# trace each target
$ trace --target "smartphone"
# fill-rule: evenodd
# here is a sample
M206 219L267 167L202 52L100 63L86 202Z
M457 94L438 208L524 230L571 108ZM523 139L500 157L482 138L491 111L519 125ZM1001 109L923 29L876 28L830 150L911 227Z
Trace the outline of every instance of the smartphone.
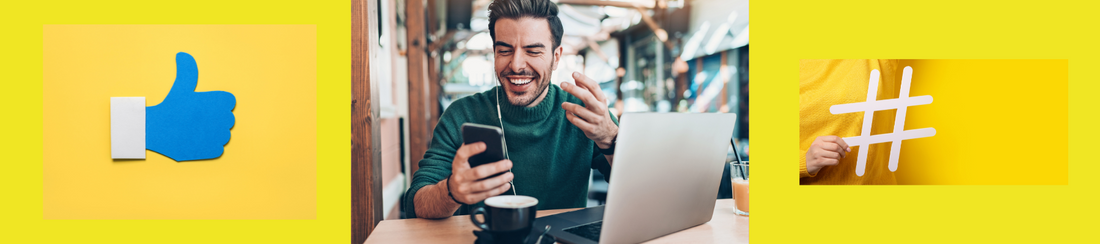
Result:
M465 122L462 126L462 133L464 144L471 144L477 142L484 142L486 146L486 150L479 154L473 156L468 159L471 169L480 165L496 162L504 159L507 151L502 130L498 127ZM495 177L504 173L502 172L486 178Z

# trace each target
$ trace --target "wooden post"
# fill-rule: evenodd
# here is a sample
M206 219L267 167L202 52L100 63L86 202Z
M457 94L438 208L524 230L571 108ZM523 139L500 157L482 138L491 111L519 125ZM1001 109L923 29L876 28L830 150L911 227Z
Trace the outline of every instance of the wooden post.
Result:
M410 168L407 173L410 177L417 171L418 165L429 145L432 132L432 128L431 85L429 80L427 60L429 56L426 52L426 35L425 0L408 0L406 8L406 24L408 47L406 55L408 63L409 103L409 116Z
M371 20L377 20L378 12L378 1L364 0L352 0L352 28L351 32L352 80L352 98L351 102L352 162L352 230L351 243L356 244L363 243L376 226L382 220L381 159L378 103L373 101L378 95L378 80L372 77L377 72L371 72L371 54L377 54L378 32L377 24L373 24Z
M439 27L437 15L436 0L427 0L427 17L428 29L425 33L429 33L434 37L433 42L425 47L428 60L427 63L427 73L429 89L428 105L430 108L430 112L428 122L429 135L434 132L434 128L438 121L439 116L441 113L439 103L440 93L442 89L442 85L439 78L440 68L440 63L442 59L439 48L450 38L447 34L441 36L437 35L439 32L437 28ZM452 31L450 35L454 35Z

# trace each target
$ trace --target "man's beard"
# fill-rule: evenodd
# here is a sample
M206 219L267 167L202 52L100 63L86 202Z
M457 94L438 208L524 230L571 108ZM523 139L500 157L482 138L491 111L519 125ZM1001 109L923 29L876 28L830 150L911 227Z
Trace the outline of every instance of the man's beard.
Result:
M524 107L530 106L532 104L547 91L550 83L550 77L545 77L526 69L518 73L513 72L509 70L504 70L499 74L498 79L501 83L502 89L506 90L505 93L510 103L515 106ZM518 97L513 97L513 91L507 90L504 83L511 83L510 79L506 78L509 76L533 76L533 82L537 82L535 90L532 97L525 99L517 96L525 95L531 91L529 91L523 94L515 95Z

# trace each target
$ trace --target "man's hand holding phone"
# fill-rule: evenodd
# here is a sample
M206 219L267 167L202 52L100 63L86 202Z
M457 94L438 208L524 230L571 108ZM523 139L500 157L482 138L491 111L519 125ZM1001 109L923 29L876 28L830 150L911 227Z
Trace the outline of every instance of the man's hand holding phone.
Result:
M484 142L476 142L469 144L465 144L458 149L452 164L452 174L448 180L448 189L455 200L467 205L476 203L484 200L490 197L499 195L509 190L510 186L509 182L513 179L514 175L509 171L512 166L512 162L507 159L477 166L472 168L468 162L469 158L485 151L487 146ZM504 173L495 177L487 178L499 173Z

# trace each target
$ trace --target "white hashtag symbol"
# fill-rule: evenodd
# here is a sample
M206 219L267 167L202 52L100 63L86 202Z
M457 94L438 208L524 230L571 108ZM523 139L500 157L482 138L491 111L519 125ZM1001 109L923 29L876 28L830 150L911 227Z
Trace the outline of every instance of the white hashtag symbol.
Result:
M856 169L857 176L862 176L865 172L868 149L867 145L888 142L892 142L890 153L889 168L891 172L896 172L902 140L935 136L936 132L935 128L924 128L912 130L904 130L905 119L907 107L912 106L930 104L934 99L929 95L914 97L908 97L912 74L912 68L908 66L904 68L900 93L898 99L876 100L880 75L878 70L872 70L870 76L866 102L832 105L829 110L833 114L840 114L858 112L864 112L862 131L860 136L844 138L843 139L850 147L859 146L865 146L859 151ZM897 109L893 133L871 135L871 129L874 111L886 110Z

